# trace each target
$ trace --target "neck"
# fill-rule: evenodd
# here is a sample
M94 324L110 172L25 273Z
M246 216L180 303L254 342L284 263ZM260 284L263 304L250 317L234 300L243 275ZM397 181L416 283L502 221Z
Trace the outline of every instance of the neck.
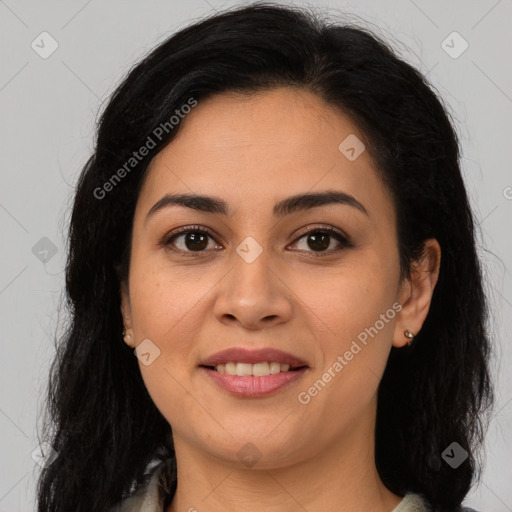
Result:
M277 462L265 468L256 466L241 469L228 461L221 460L197 449L175 433L174 438L177 459L178 483L174 499L165 512L191 511L204 512L259 512L263 510L270 512L294 512L305 509L309 512L331 510L341 512L390 512L402 499L388 490L381 481L374 463L374 415L370 415L354 426L341 440L331 443L322 452L315 451L314 456L304 458L293 464L285 466Z

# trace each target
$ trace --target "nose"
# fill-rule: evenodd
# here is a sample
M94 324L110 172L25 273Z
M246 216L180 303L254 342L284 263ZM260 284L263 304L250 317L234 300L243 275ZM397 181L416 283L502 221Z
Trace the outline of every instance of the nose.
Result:
M280 272L278 263L271 264L269 255L265 250L256 260L249 263L237 255L234 258L233 267L219 284L218 294L214 307L214 314L219 321L227 325L239 324L243 328L250 330L255 330L267 328L289 321L293 313L293 293Z

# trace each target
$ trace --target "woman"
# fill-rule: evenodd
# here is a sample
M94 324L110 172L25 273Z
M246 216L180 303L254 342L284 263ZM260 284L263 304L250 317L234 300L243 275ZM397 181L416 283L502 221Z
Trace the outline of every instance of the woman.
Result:
M445 109L419 72L395 56L385 43L363 29L324 22L298 9L258 4L217 14L175 34L134 67L108 103L99 125L96 148L79 179L70 227L66 286L72 318L51 376L49 403L55 427L48 439L57 455L39 477L39 511L255 511L456 511L477 475L477 453L483 437L482 415L492 403L485 299L475 246L473 218L459 168L457 139Z

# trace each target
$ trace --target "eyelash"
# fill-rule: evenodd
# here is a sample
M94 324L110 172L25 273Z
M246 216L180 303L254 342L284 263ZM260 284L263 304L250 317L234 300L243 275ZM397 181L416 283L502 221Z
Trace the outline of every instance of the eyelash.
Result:
M350 248L354 247L349 238L340 231L331 226L326 226L318 227L319 226L300 232L298 236L293 243L296 243L306 236L312 233L318 233L330 235L336 239L340 243L342 247L325 251L318 252L312 251L305 251L313 253L313 257L325 257L331 255L340 251L344 248ZM180 253L189 256L194 256L206 252L205 250L201 251L185 251L172 247L172 242L180 236L189 233L199 233L207 235L216 241L213 233L207 228L197 225L192 226L186 226L166 235L160 244L163 247L171 251Z

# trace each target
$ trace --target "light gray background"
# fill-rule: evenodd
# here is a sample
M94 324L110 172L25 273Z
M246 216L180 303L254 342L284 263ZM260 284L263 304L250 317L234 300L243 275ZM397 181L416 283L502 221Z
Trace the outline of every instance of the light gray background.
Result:
M237 3L217 0L161 1L28 1L0 0L0 40L1 172L0 207L1 234L0 303L1 308L0 409L0 512L34 510L34 485L39 469L31 454L39 449L36 425L42 407L49 366L54 355L53 336L57 327L57 306L64 286L65 236L75 182L79 172L91 152L97 113L127 70L153 46L174 31L207 14ZM354 21L361 19L393 43L405 59L427 74L450 108L462 141L464 175L479 224L479 245L492 306L492 331L496 356L493 366L498 384L497 402L488 437L485 469L481 482L468 497L467 504L485 512L512 512L512 373L511 320L512 316L511 243L512 193L511 146L512 89L511 42L512 0L460 0L429 2L422 0L317 1L308 3L323 11L327 6L333 15L345 13ZM457 58L450 57L441 44L455 30L470 46ZM58 43L58 49L45 60L31 48L32 41L47 52L51 41L40 34L46 30ZM46 236L57 249L55 256L34 255L33 247ZM460 38L451 36L445 44L458 54L464 43Z

